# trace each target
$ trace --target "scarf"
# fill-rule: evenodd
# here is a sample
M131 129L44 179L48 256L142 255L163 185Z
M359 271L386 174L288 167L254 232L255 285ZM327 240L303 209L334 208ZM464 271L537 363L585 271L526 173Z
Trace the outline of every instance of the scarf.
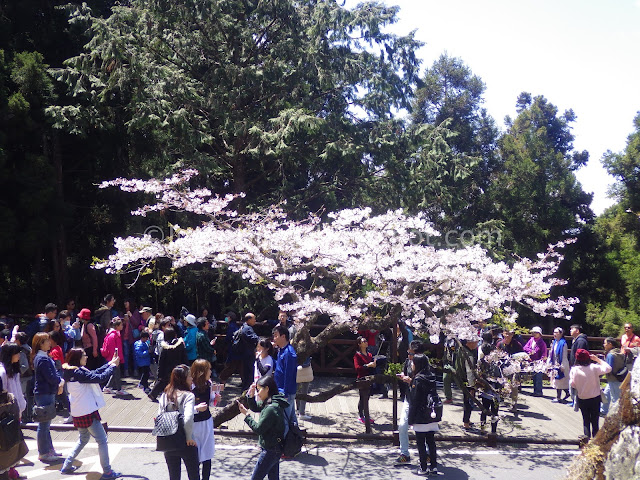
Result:
M562 361L563 351L567 344L565 339L561 338L558 342L554 339L552 347L553 364L560 366ZM554 377L558 380L564 378L565 374L558 368Z

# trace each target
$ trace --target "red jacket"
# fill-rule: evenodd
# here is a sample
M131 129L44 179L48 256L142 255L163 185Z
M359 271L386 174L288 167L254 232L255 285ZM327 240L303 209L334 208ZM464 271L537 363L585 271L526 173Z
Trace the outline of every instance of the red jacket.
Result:
M370 367L366 367L367 364L372 362L373 358L372 354L368 352L365 354L358 352L354 356L354 366L357 374L357 378L361 378L366 376L372 374Z
M118 348L118 354L121 363L124 362L124 358L122 345L122 341L120 331L113 329L108 332L105 338L101 349L101 353L103 357L106 361L110 361L113 357L116 348Z

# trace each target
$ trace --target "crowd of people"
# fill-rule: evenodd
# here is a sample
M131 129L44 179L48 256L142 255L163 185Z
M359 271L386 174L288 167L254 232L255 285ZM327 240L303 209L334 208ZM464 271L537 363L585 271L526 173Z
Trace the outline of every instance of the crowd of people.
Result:
M289 342L296 326L286 312L281 312L275 325L260 325L269 329L270 337L260 337L255 333L256 316L248 312L241 323L234 311L225 315L226 328L225 363L218 376L214 367L217 361L215 326L218 321L203 308L198 318L183 308L179 319L157 313L147 306L136 307L132 300L125 300L122 311L116 311L116 297L107 294L100 307L93 312L86 307L76 311L73 299L60 312L55 304L47 304L43 312L23 328L6 318L0 319L0 378L3 390L14 397L20 423L37 422L38 460L49 464L62 463L61 474L73 474L78 469L76 458L92 436L96 440L103 473L101 480L117 479L121 474L111 469L106 436L98 410L105 406L104 394L122 397L132 394L123 387L122 376L133 377L152 402L158 402L158 412L179 411L183 416L185 443L164 452L170 480L180 479L181 462L185 465L189 480L209 480L215 448L211 408L217 404L226 381L234 374L239 373L243 390L249 392L251 409L264 412L269 404L282 410L280 415L297 424L295 396L299 386L306 393L313 378L310 360L298 366L296 351ZM55 450L50 433L50 421L60 412L79 430L79 441L66 458ZM273 455L258 461L252 478L274 477ZM262 436L274 435L282 441L282 432L264 433L269 423L246 421ZM21 478L14 466L18 459L0 473L0 480ZM260 441L262 448L272 450L274 445ZM306 419L303 402L298 402L298 409Z
M110 466L107 439L98 410L105 405L104 395L124 396L131 394L123 387L122 376L134 377L150 400L158 403L158 415L179 411L183 418L184 441L164 453L170 480L178 480L183 462L190 480L209 480L215 449L211 408L216 405L227 380L238 373L249 403L237 405L247 424L257 434L261 451L251 479L278 478L282 444L290 425L299 418L308 419L305 402L296 398L297 393L307 394L314 375L309 358L299 365L296 352L290 342L297 329L288 314L282 311L273 325L259 325L270 330L263 338L256 333L257 317L249 311L240 322L235 312L225 314L226 334L224 348L216 348L216 319L204 309L198 318L184 309L178 318L156 313L127 299L119 313L114 295L106 295L98 310L77 309L71 300L61 312L55 304L47 304L43 313L23 328L0 319L0 379L3 389L13 395L23 423L37 421L38 460L47 463L62 463L61 474L72 474L78 469L75 459L92 436L97 441L103 480L115 479L121 475ZM480 406L480 430L484 432L489 422L491 433L497 434L500 404L508 400L513 411L517 411L518 393L523 374L531 374L534 396L542 396L543 374L547 374L556 393L553 402L569 404L582 413L585 437L598 433L599 419L620 398L620 385L638 354L640 340L628 323L621 338L605 338L603 358L593 355L580 325L571 325L571 346L565 340L563 328L555 327L550 345L544 341L541 327L533 327L526 343L513 330L479 326L477 340L445 339L443 364L444 400L437 391L434 368L425 353L428 346L403 325L397 339L400 359L404 361L402 372L398 374L402 405L399 425L400 445L399 465L410 465L409 427L415 431L419 460L418 474L426 476L437 473L436 431L445 405L453 403L452 384L456 383L463 393L463 429L476 430L470 419L475 406ZM359 333L354 365L358 379L382 372L387 357L379 354L386 337L370 329ZM59 410L65 412L65 422L74 424L80 434L76 445L65 458L54 449L49 424ZM359 389L358 418L363 424L374 423L368 412L369 397L373 392L387 397L387 386L375 384ZM0 479L20 477L13 465L0 472ZM606 375L607 385L603 393L600 388L600 376ZM257 422L249 412L261 412ZM217 360L224 351L225 363Z

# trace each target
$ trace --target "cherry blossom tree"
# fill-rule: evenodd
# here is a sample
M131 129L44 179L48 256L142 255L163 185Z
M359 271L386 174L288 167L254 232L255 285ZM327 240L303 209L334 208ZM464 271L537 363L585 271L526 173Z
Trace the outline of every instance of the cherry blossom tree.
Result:
M344 210L321 216L312 214L302 221L293 221L277 206L263 212L239 215L231 206L236 195L221 197L204 188L190 188L198 174L196 170L186 170L162 180L118 179L101 183L100 188L116 187L128 192L145 192L156 200L131 213L144 216L154 212L167 211L181 212L202 221L195 226L172 225L175 235L165 240L146 235L115 239L116 253L94 265L110 273L141 272L159 258L169 259L174 268L200 263L236 272L249 282L270 288L282 309L297 312L298 331L295 341L299 356L306 357L341 332L377 327L384 328L400 318L418 330L429 334L432 342L437 343L442 330L465 340L477 336L473 321L486 320L496 313L506 314L509 321L516 321L515 305L524 305L540 315L567 318L578 299L550 296L552 288L567 282L553 277L563 257L558 251L562 244L551 246L535 260L520 257L511 264L493 261L479 245L460 248L441 248L432 243L439 235L422 215L409 216L398 210L374 216L369 208ZM309 329L324 313L333 321L319 334L311 338Z

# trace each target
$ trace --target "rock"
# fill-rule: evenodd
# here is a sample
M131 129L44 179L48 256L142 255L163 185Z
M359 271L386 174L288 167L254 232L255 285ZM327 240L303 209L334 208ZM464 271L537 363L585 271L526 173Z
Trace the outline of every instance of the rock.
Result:
M637 480L640 476L640 426L629 426L622 431L619 437L612 446L604 463L605 478L608 480ZM640 365L637 360L635 366Z
M630 389L632 397L632 402L637 406L640 401L640 354L635 360L631 374L631 378Z

